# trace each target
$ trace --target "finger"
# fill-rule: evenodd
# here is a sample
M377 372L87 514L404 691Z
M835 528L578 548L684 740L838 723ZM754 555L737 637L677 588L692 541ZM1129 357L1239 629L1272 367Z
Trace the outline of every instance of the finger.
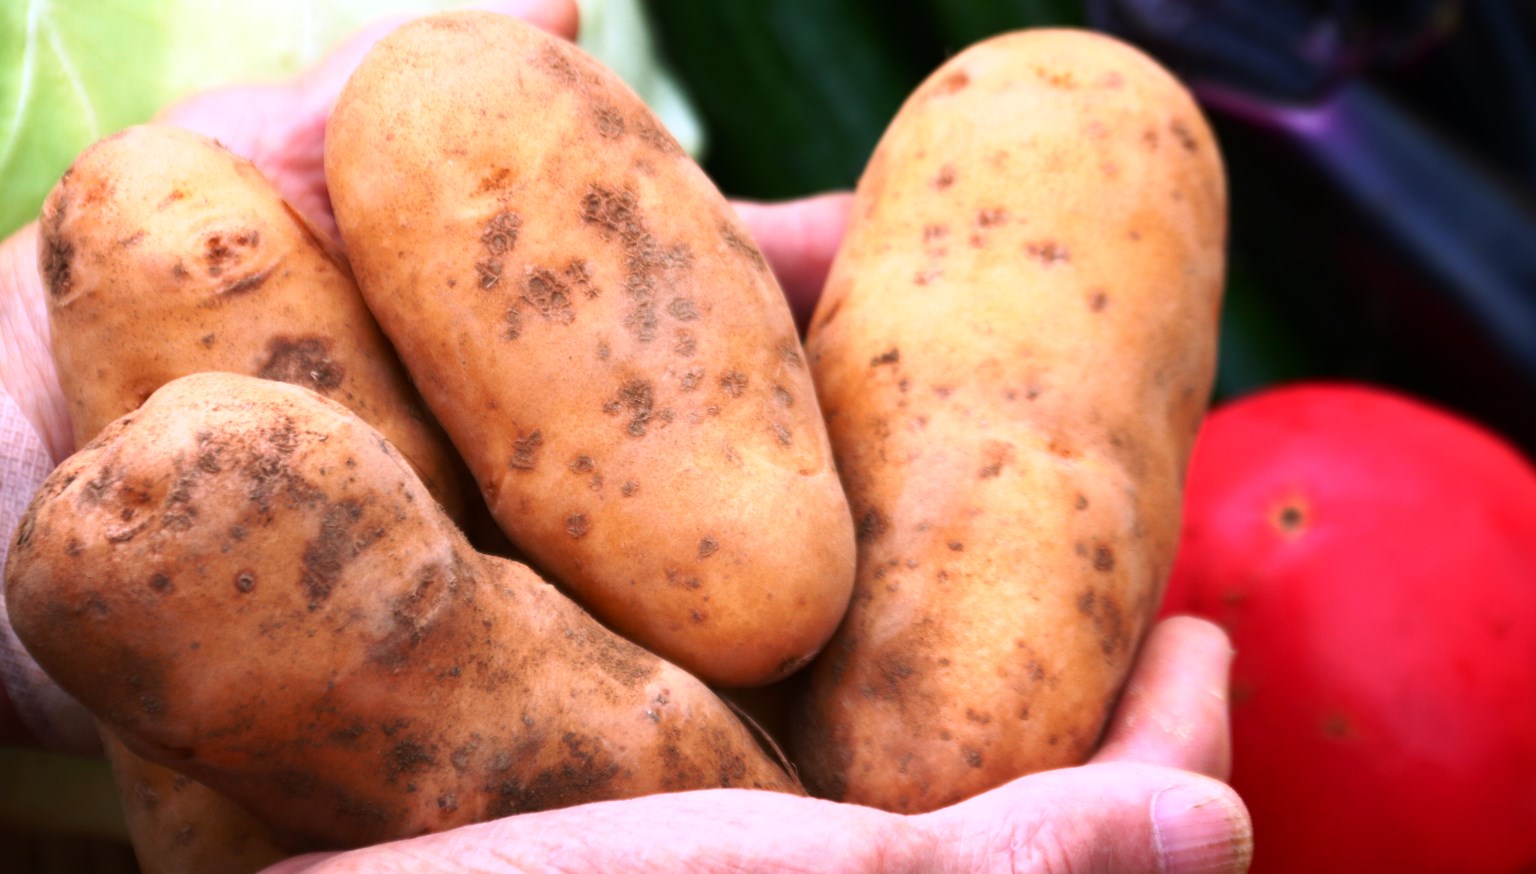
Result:
M1229 638L1219 626L1202 619L1185 616L1166 619L1153 628L1123 693L1095 762L1136 762L1189 770L1225 781L1230 775L1231 755L1228 684L1233 651Z
M745 223L777 278L795 316L797 324L803 332L817 303L834 257L843 237L852 201L852 194L838 192L778 203L733 202L736 211Z
M939 872L986 870L1022 872L1078 871L1162 874L1211 874L1246 871L1252 859L1252 827L1246 808L1236 794L1223 783L1184 771L1129 763L1110 763L1045 772L1020 779L949 808L912 818L920 836L914 854L920 870Z
M45 292L38 268L38 229L35 221L18 230L0 245L0 390L12 399L56 464L74 450L70 419L51 353ZM7 440L2 448L16 448L16 440Z

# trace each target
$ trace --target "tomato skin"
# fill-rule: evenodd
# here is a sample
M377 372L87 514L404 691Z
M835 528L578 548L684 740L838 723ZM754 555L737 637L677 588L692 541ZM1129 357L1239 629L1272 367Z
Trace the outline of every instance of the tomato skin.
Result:
M1314 383L1268 390L1213 411L1197 440L1187 481L1184 533L1162 612L1199 614L1222 624L1233 637L1233 785L1249 806L1256 830L1255 872L1536 872L1536 468L1505 442L1467 421L1384 390L1355 385Z

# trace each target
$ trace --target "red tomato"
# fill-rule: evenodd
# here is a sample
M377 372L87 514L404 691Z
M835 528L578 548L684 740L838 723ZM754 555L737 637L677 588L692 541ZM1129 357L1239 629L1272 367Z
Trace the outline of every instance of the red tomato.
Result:
M1262 392L1214 411L1198 438L1189 473L1184 534L1163 612L1200 614L1225 626L1235 642L1232 695L1235 787L1251 809L1257 842L1253 872L1536 872L1536 469L1510 446L1470 422L1386 391L1357 386L1312 384Z

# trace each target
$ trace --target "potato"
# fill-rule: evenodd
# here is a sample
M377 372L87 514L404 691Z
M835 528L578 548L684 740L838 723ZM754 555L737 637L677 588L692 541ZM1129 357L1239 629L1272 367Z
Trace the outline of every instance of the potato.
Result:
M794 728L793 754L812 793L899 811L932 810L1031 771L1079 763L1092 752L1165 586L1179 530L1182 477L1212 383L1225 236L1225 182L1216 142L1193 101L1176 81L1142 54L1104 35L1043 29L998 36L953 57L914 92L886 131L858 185L848 232L810 327L806 347L857 526L860 569L848 618L814 668L806 708Z
M40 216L39 265L46 284L54 357L70 408L76 445L83 445L109 422L137 408L156 388L179 376L211 370L241 373L303 385L346 405L389 435L453 516L460 516L464 503L462 466L438 426L424 413L419 398L356 289L346 260L335 246L283 200L271 183L250 163L199 134L167 126L144 125L105 138L82 152L49 195Z
M344 88L327 128L326 171L336 215L363 293L437 417L465 458L497 520L515 543L605 622L657 653L720 685L767 683L802 666L822 647L844 612L853 577L853 527L789 308L748 233L719 193L624 83L576 48L509 17L466 11L416 20L377 44Z
M610 632L522 565L473 551L395 448L345 408L300 387L228 374L198 374L169 383L52 473L23 519L7 567L7 605L19 636L41 665L139 756L173 767L227 795L277 830L287 848L362 845L526 811L671 790L727 786L797 791L797 784L769 759L721 701L690 675Z
M52 348L71 413L76 444L84 444L115 418L138 407L149 393L177 376L209 370L232 371L292 382L328 395L362 415L404 451L440 502L461 522L485 512L477 496L466 496L467 474L445 436L430 418L360 296L340 250L288 205L255 166L201 135L171 127L149 125L129 129L85 149L51 193L40 220L39 268L47 283ZM258 870L277 853L246 811L181 775L139 759L108 735L103 743L118 783L138 860L146 872L199 871L217 859L220 871Z
M122 800L123 815L141 874L162 874L218 871L224 874L259 871L287 857L271 830L234 802L181 773L145 760L128 750L110 731L102 730L102 743Z

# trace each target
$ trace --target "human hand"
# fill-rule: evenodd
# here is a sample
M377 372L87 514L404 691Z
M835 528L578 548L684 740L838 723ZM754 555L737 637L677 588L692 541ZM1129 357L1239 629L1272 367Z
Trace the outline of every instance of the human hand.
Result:
M323 134L329 111L345 82L370 46L401 21L382 21L353 37L316 66L285 83L228 87L198 94L163 111L155 121L200 131L252 161L296 208L335 238L336 232L323 174ZM51 468L74 450L69 414L50 352L46 298L37 266L37 228L32 223L0 244L0 459L0 566L12 532L31 496ZM738 208L779 278L801 325L808 319L841 233L850 197L833 194L785 204L740 204ZM85 712L41 673L11 634L0 601L0 743L38 745L83 754L97 749L95 728ZM484 4L487 8L521 18L562 37L575 38L578 14L574 0L502 0Z
M1226 688L1232 650L1226 636L1215 624L1178 616L1153 628L1096 756L1086 765L1027 776L948 808L917 816L903 816L858 806L766 792L726 789L659 795L516 816L436 834L338 854L315 854L292 859L268 869L268 874L338 874L342 872L441 871L507 872L554 869L570 872L680 870L695 872L862 871L1158 872L1173 874L1246 871L1252 854L1251 824L1243 804L1224 783L1231 765Z

